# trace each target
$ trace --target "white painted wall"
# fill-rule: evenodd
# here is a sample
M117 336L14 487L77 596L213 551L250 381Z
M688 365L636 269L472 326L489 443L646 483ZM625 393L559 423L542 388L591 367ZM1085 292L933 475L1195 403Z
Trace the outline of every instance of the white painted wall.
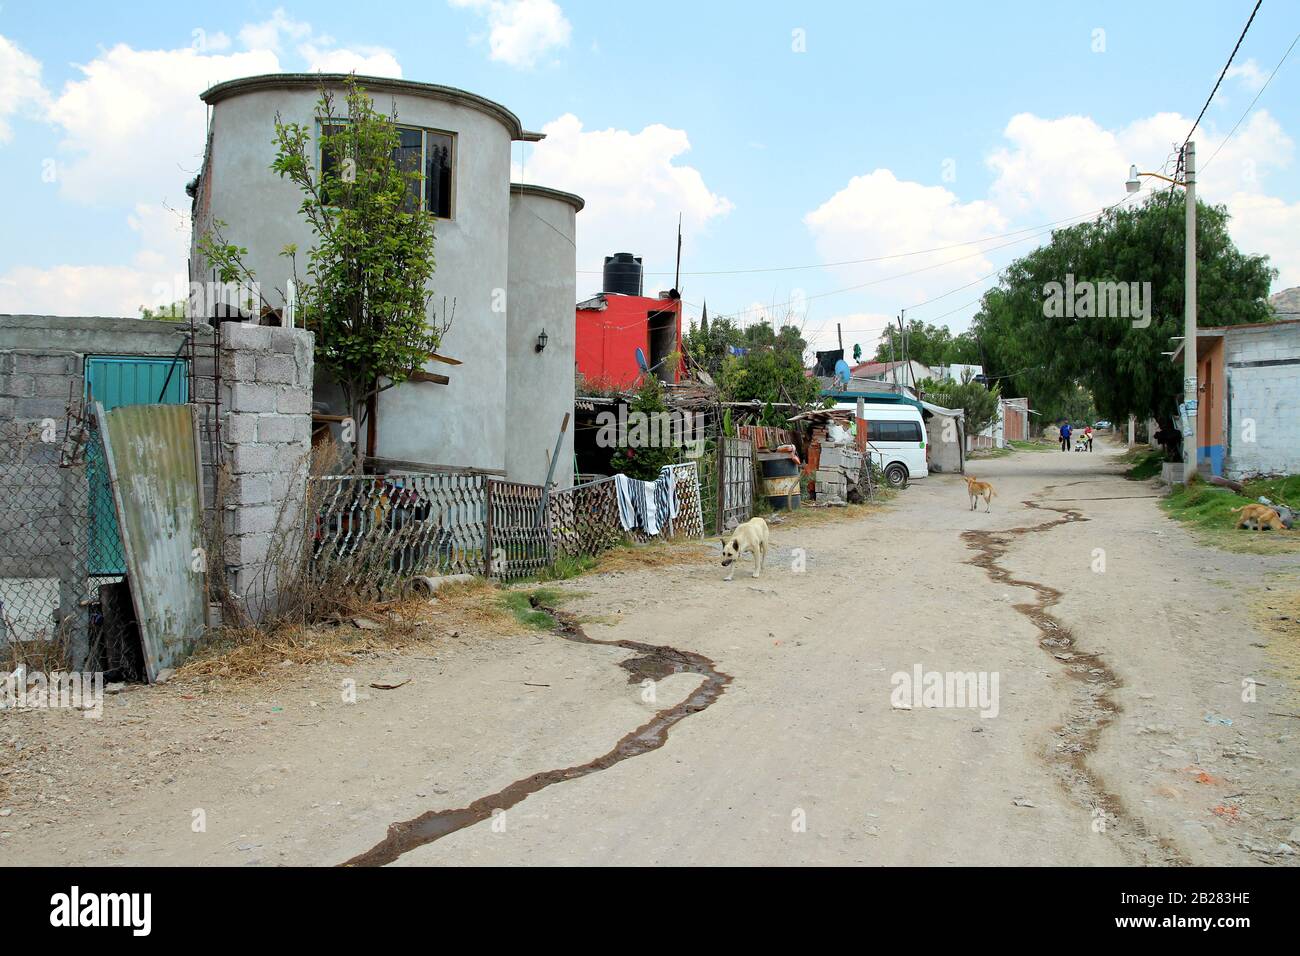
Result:
M542 485L564 416L572 413L574 407L576 296L576 197L516 186L510 195L507 343L509 358L505 400L506 420L506 469L512 480ZM573 423L571 419L556 462L553 481L558 489L573 485ZM537 337L544 328L549 339L543 352L536 353Z
M430 362L426 369L450 376L450 385L410 383L380 394L377 453L381 457L500 470L506 467L507 326L505 313L493 311L494 292L501 302L508 282L510 198L510 117L460 102L407 91L373 93L378 109L396 108L399 123L456 133L453 219L437 223L432 306L455 303L455 319L439 351L464 362L455 367ZM278 255L286 243L298 244L300 267L313 238L297 210L302 197L294 186L272 172L274 123L278 111L283 121L314 126L317 91L312 85L234 92L212 106L210 155L203 186L209 193L208 218L226 221L226 238L249 249L247 260L262 284L264 296L277 306L288 275L288 263ZM566 281L573 283L571 262Z
M1225 358L1229 399L1226 475L1233 478L1300 473L1300 323L1287 322L1268 327L1229 330L1225 336ZM1248 422L1253 422L1254 441L1249 441Z

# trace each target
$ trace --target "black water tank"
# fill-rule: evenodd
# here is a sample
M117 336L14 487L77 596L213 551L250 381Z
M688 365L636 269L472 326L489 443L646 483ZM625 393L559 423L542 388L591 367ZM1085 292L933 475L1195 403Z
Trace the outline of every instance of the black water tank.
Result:
M603 279L603 292L610 293L641 296L643 287L642 259L629 253L619 253L604 258Z

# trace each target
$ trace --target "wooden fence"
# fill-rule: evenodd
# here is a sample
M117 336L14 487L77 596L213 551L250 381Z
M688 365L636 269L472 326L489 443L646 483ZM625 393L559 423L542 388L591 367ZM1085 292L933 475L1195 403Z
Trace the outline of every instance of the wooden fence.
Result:
M722 437L718 465L719 470L717 520L712 532L720 533L748 520L753 516L754 488L754 443L748 439Z

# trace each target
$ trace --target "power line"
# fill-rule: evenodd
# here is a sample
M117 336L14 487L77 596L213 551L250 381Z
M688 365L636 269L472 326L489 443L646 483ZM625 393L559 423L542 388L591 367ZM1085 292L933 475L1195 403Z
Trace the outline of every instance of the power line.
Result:
M1038 238L1051 232L1052 230L1045 231L1019 238L1003 244L915 269L882 277L850 286L806 296L767 306L759 306L749 307L729 314L733 317L754 312L786 306L858 290L901 278L941 268L1023 242ZM981 281L989 276L974 281ZM963 288L974 283L967 283Z
M1184 150L1206 112L1229 69L1263 1L1258 0L1242 32L1201 111L1184 141L1183 148Z
M1253 109L1260 98L1289 56L1292 51L1300 40L1300 34L1297 34L1271 73L1246 109L1227 135L1219 144L1214 152L1201 168L1202 172L1206 169L1235 133L1242 123Z
M1101 207L1090 211L1061 219L1018 229L1003 233L926 249L862 258L793 266L759 267L742 269L680 272L680 276L721 276L808 270L878 262L929 254L997 240L1041 230L1106 211L1109 207ZM674 272L663 272L643 271L642 275L655 276L674 275ZM578 274L601 275L604 270L577 270Z
M998 246L929 266L909 272L887 277L857 286L806 297L808 299L832 295L885 281L890 279L899 278L936 268L999 249L1048 234L1054 230L1049 229L1034 235L1024 237ZM932 303L967 288L997 276L1002 272L1002 267L990 273L956 287L924 301L907 307L907 311ZM1135 194L1128 194L1122 200L1102 208L1103 212L1123 205L1131 200ZM818 325L818 331L813 337L819 333L832 319L827 319ZM1081 219L1086 218L1094 214L1095 210L1079 216L1071 217L1069 219ZM957 311L965 306L952 310ZM1070 221L1066 219L1059 222ZM787 305L791 303L782 303Z

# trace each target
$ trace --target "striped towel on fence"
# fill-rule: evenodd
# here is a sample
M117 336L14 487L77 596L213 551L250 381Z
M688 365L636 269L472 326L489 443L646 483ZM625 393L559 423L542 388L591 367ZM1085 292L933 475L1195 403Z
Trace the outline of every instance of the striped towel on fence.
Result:
M620 521L624 530L632 530L639 526L638 511L635 498L634 487L639 484L624 474L619 473L614 475L615 489Z
M656 492L655 498L658 523L659 527L667 527L677 517L679 510L676 488L676 471L670 466L664 466L655 484Z
M640 528L650 535L657 535L675 519L680 511L676 490L676 475L671 466L664 466L656 480L652 482L639 481L622 474L615 474L616 495L621 523L625 531Z

